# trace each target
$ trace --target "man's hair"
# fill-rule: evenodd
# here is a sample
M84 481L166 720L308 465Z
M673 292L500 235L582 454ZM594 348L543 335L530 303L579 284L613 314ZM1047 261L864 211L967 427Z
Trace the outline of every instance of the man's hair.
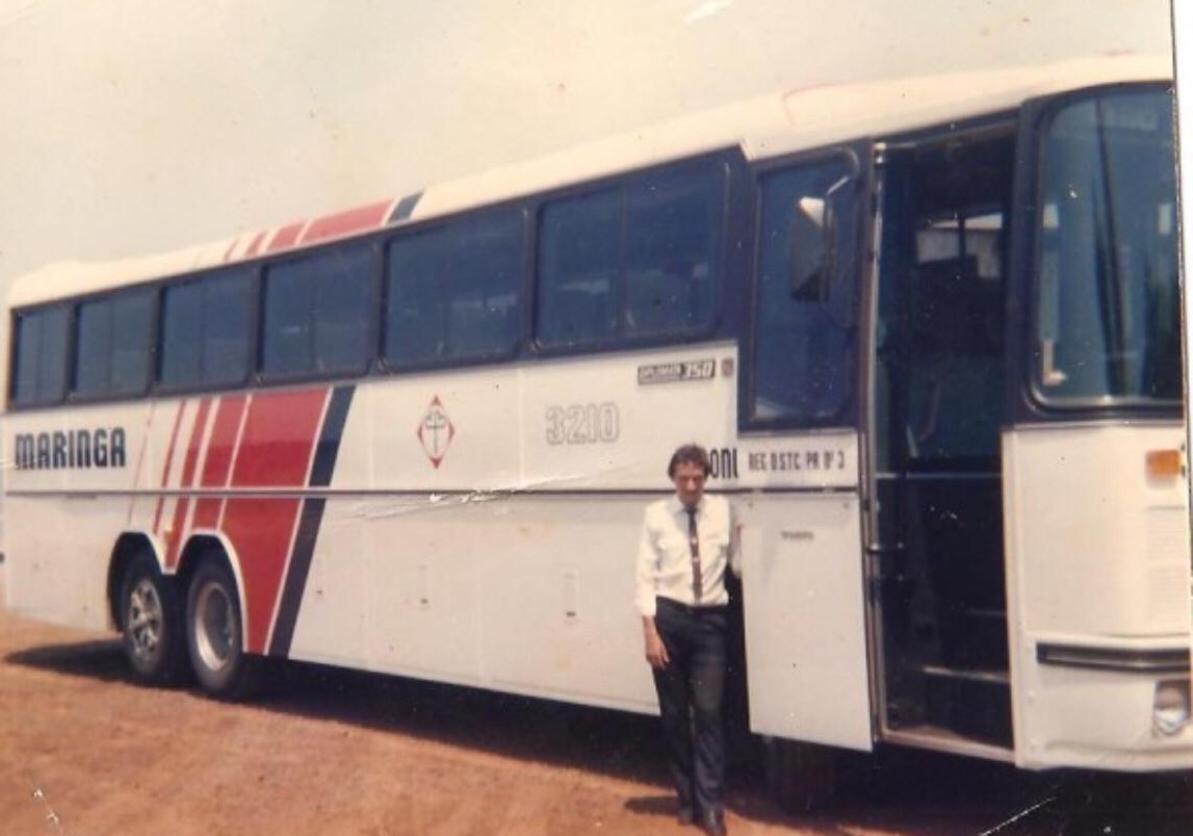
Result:
M695 464L701 467L706 478L711 473L711 467L707 451L700 445L693 443L683 445L676 449L670 460L667 471L668 477L673 479L677 467L681 464Z

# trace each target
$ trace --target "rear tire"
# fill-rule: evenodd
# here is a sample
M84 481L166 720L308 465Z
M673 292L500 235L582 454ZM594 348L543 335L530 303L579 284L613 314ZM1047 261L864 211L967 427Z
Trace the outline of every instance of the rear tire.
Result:
M153 556L143 552L134 556L125 571L121 582L119 603L124 651L136 679L145 684L162 685L177 682L184 672L186 654L181 606L175 580L162 575Z
M207 559L192 576L187 598L186 633L191 668L201 689L217 699L238 700L249 696L255 686L258 661L243 650L243 624L236 583L231 573L222 562Z

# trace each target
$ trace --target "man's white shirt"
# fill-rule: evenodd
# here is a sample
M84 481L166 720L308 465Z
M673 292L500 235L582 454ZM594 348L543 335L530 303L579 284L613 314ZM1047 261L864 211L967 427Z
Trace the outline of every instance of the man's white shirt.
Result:
M635 603L640 615L652 617L656 614L656 595L690 606L715 606L727 604L729 600L724 581L726 568L740 574L734 539L734 524L732 507L724 497L705 494L697 505L696 522L699 547L702 593L698 602L695 598L692 559L689 537L689 515L677 495L651 503L645 510L637 557Z

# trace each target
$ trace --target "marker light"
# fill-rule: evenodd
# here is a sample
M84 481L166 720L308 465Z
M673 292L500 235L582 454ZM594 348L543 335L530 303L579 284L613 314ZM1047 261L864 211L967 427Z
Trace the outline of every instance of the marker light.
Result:
M1175 479L1181 474L1182 470L1181 452L1176 449L1166 449L1162 450L1153 450L1146 453L1145 469L1148 479Z
M1163 680L1156 684L1153 709L1153 728L1159 735L1172 736L1180 732L1190 720L1190 693L1189 680Z

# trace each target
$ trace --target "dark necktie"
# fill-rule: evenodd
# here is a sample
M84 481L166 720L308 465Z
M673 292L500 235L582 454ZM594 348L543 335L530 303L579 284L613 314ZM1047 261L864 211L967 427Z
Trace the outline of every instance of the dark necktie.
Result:
M693 584L694 603L699 604L702 596L702 580L698 533L696 518L698 508L692 507L685 507L689 520L689 539Z

